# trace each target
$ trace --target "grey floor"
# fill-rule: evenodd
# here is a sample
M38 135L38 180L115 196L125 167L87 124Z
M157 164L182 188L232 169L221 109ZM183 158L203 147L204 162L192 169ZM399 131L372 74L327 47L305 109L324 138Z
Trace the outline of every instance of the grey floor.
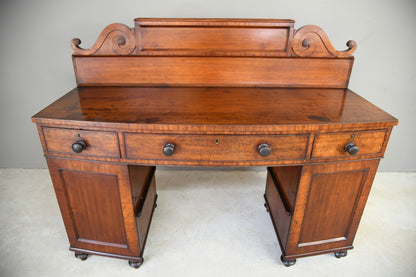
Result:
M159 198L153 219L144 256L145 262L139 270L131 269L125 260L91 256L84 262L76 259L70 251L64 227L47 170L37 169L0 169L0 276L262 276L416 276L416 173L378 173L375 180L354 244L355 248L345 258L337 259L331 254L298 259L296 265L290 268L284 267L279 260L280 251L269 216L262 205L266 171L158 171L156 177Z

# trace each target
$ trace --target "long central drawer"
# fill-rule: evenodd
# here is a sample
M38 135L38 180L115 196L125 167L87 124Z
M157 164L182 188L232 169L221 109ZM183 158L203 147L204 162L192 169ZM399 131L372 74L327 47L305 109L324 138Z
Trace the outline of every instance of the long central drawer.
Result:
M124 135L126 150L126 157L129 159L154 160L183 160L206 161L253 161L298 160L305 160L309 134L293 135L269 135L265 136L249 135L211 135L149 134L125 133ZM261 156L259 149L260 145L268 149L264 150L263 154L270 152L267 156Z

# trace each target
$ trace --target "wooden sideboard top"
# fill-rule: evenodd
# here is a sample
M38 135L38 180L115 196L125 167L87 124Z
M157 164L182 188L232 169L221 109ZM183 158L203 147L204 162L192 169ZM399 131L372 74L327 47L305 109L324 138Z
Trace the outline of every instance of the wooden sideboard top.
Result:
M249 134L294 133L317 131L358 130L388 128L398 123L396 119L349 90L348 85L354 58L352 54L357 48L355 41L347 41L347 50L339 51L334 48L325 32L318 26L308 25L295 30L293 20L225 19L138 19L134 21L134 28L118 23L108 25L89 49L80 48L80 39L72 39L74 69L78 87L33 117L33 121L40 124L65 127L107 129L144 132Z
M116 123L151 127L157 125L167 128L174 126L212 126L255 127L259 129L290 127L300 127L306 125L320 129L325 125L336 127L333 125L353 125L358 128L362 125L368 127L383 128L398 124L396 119L348 89L310 88L263 88L241 87L92 87L77 87L67 94L34 116L33 121L39 123L81 124L90 122L99 125Z

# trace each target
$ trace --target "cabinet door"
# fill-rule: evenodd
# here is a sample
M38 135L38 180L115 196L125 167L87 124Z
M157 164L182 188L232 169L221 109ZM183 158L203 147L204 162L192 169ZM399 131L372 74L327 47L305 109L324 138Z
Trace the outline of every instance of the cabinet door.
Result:
M72 250L79 250L92 253L114 256L138 257L140 254L133 208L131 188L129 178L128 167L123 165L54 158L46 158L49 168L53 184Z
M364 161L343 163L310 165L304 166L302 170L292 222L292 232L290 236L286 256L327 252L334 250L351 248L358 226L377 168L379 160Z

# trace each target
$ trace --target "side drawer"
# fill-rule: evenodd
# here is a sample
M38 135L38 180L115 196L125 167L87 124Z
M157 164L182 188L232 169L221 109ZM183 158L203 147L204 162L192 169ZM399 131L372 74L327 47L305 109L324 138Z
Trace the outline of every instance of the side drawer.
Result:
M45 139L45 151L52 153L56 153L71 154L83 156L97 156L104 157L119 158L120 156L118 137L116 132L93 131L70 129L43 127L42 129ZM85 141L87 147L79 153L75 153L72 148L72 145L80 140Z
M388 131L386 130L381 130L379 131L348 132L317 134L316 134L312 151L312 159L323 158L331 158L351 156L344 148L349 142L359 147L358 153L353 156L372 155L382 155L383 149Z
M183 160L206 161L264 161L287 160L301 160L305 159L307 146L309 135L305 134L299 135L270 135L266 136L246 135L180 135L148 134L124 133L126 148L126 156L130 159L157 160ZM270 147L271 153L267 156L260 156L258 148L260 144L266 144ZM168 156L163 153L163 147L168 144L173 144L175 149L172 155Z

